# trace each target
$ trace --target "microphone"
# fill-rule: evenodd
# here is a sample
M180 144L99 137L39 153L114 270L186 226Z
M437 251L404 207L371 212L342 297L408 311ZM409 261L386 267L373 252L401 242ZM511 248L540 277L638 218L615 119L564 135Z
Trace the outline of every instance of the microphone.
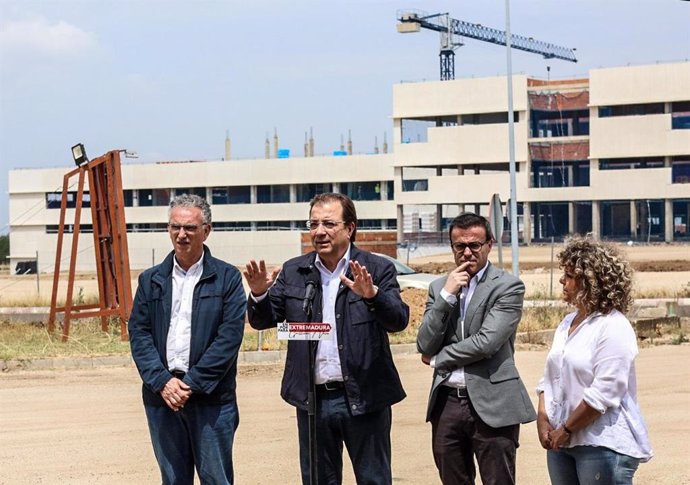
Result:
M314 279L309 279L306 283L305 295L303 302L303 311L306 315L311 313L311 306L316 293L317 281L313 280Z

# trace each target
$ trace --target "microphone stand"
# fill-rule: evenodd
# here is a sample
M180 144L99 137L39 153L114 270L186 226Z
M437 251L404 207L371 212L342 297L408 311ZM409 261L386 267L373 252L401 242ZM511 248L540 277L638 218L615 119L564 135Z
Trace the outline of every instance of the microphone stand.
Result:
M308 418L309 440L310 485L317 485L317 454L316 431L316 396L315 371L315 354L317 341L307 340L309 359L309 377L308 381L309 385L308 398ZM313 316L313 296L307 301L306 309L307 321L311 323Z

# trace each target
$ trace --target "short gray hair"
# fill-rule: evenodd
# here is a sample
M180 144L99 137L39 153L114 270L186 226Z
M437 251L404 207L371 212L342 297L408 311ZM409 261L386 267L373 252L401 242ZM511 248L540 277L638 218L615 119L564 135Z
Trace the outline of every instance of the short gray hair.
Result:
M202 214L202 222L205 224L211 224L212 220L211 211L210 207L206 200L198 195L185 193L177 196L172 199L169 205L168 218L170 218L173 209L180 207L187 208L197 208L201 210Z

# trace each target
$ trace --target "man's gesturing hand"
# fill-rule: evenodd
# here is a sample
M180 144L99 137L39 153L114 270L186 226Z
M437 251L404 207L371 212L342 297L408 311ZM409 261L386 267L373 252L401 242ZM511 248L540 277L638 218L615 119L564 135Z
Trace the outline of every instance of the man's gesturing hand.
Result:
M378 289L374 284L371 276L365 266L360 265L358 261L351 260L349 264L352 273L353 279L351 280L344 275L339 276L342 282L355 293L366 299L372 299L376 296Z
M471 278L470 274L465 269L472 263L468 262L464 262L450 272L446 281L444 288L447 292L453 295L457 295L461 288L468 286Z
M264 260L260 260L258 264L255 260L250 260L250 262L246 264L246 268L243 272L252 294L256 297L263 295L272 285L280 272L281 268L280 266L273 269L270 274L267 272Z

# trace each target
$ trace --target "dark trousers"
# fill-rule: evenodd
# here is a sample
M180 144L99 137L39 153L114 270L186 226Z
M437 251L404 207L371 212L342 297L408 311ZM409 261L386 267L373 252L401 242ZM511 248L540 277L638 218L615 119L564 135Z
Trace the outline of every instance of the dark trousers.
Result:
M344 444L351 459L357 485L388 485L392 484L391 465L391 443L390 439L391 421L391 407L379 411L358 416L350 414L344 391L340 390L317 392L316 428L318 485L340 485L342 481L342 456ZM309 417L307 412L297 409L297 417L300 453L300 462L303 485L309 485Z
M200 482L205 485L232 485L234 481L232 455L232 446L236 429L240 422L236 402L216 405L204 405L189 401L182 410L175 412L164 406L145 406L146 414L154 452L160 468L163 485L193 485L195 467L199 476Z
M519 424L498 428L493 428L487 425L480 419L468 398L447 393L444 388L440 390L431 418L432 428L432 448L435 462L443 485L471 485L475 483L476 472L474 464L474 454L476 456L483 485L515 485L515 463L519 432Z

